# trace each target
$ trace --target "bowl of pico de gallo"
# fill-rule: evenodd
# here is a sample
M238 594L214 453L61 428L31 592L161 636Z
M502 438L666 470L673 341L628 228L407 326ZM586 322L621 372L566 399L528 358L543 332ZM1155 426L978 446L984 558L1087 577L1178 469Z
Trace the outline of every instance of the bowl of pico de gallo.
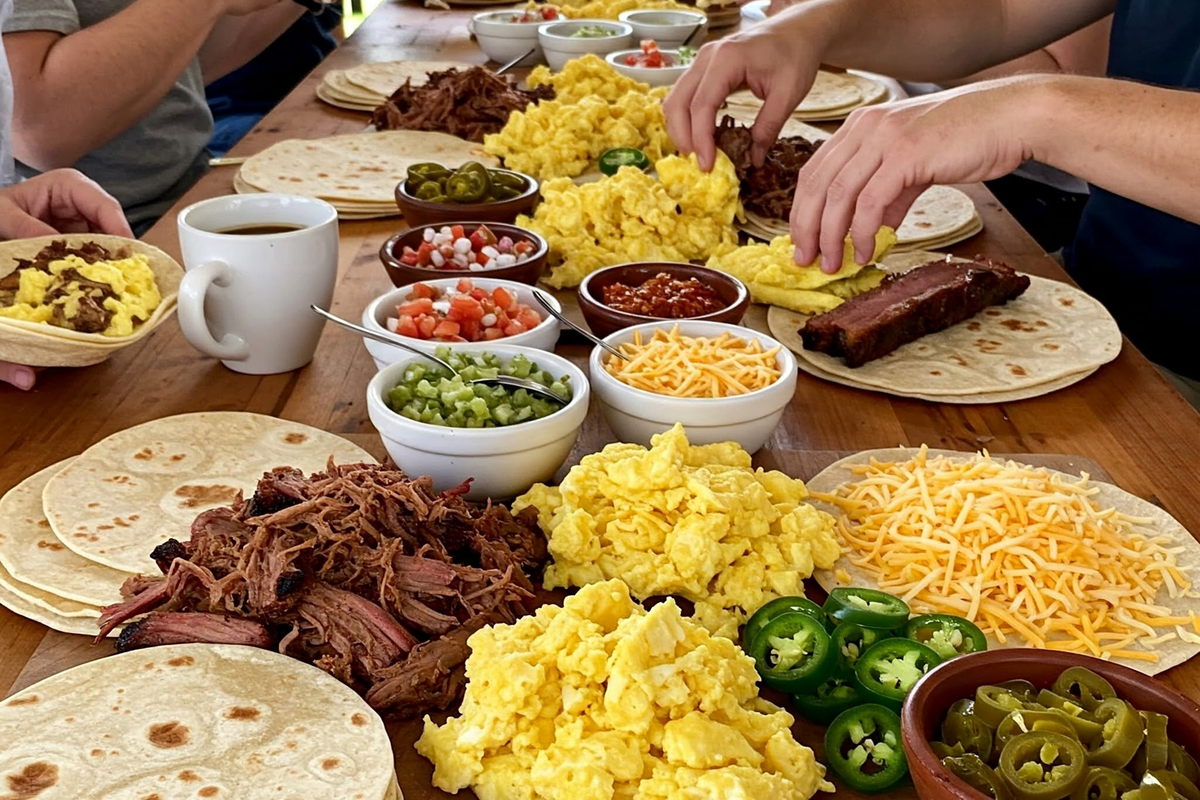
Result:
M437 223L410 228L388 239L380 249L379 257L393 284L398 287L439 278L452 277L491 278L509 280L531 285L536 284L546 266L549 249L547 241L535 232L511 224L475 221Z
M606 61L622 75L655 87L672 85L687 69L695 58L697 51L690 47L682 47L675 49L661 49L654 39L644 39L637 50L619 50L606 55Z

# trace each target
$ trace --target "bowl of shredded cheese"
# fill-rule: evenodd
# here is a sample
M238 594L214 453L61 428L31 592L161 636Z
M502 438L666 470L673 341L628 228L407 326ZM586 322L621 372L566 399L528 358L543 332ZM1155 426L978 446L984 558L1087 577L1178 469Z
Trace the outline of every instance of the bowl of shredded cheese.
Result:
M798 372L793 354L774 339L741 326L693 320L649 323L625 328L603 339L628 358L623 360L598 347L592 351L589 365L593 391L610 426L621 441L647 445L651 437L681 423L687 427L690 439L695 445L734 441L751 454L761 448L771 436L794 392Z

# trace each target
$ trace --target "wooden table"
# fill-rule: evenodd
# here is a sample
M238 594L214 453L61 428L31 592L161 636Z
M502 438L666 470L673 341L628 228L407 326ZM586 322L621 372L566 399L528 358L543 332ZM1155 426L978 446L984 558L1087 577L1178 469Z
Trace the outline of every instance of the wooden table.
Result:
M1200 533L1200 417L1127 341L1120 357L1080 384L1046 397L1003 405L940 405L840 387L800 374L795 399L768 447L774 451L850 451L903 444L970 450L986 447L996 453L1071 453L1095 460L1123 487L1161 505L1192 530ZM294 373L259 377L236 374L192 349L172 323L105 363L89 369L44 371L33 393L0 386L0 493L43 467L73 455L113 432L162 416L205 410L242 410L280 416L348 436L382 458L384 451L365 414L364 389L375 368L356 336L328 326L312 364ZM333 109L315 99L314 90L323 71L373 60L434 59L483 63L484 55L467 37L468 10L436 11L388 0L333 55L235 148L231 155L249 155L282 138L311 138L363 130L365 115ZM110 652L109 646L92 647L85 638L58 634L0 608L0 692L5 696L45 676ZM376 257L379 246L400 224L395 220L342 223L339 279L333 311L355 319L369 299L391 287ZM997 257L1026 272L1064 280L1065 276L982 186L969 188L984 220L985 232L955 249L959 254ZM233 167L211 170L145 238L179 257L174 214L191 202L232 192ZM1165 680L1193 696L1200 695L1200 664L1189 664L1165 673ZM577 451L589 451L612 437L594 408ZM410 799L433 795L423 775L411 772L402 784ZM564 344L559 350L582 363L587 351L579 342ZM412 739L411 727L396 731L398 754Z

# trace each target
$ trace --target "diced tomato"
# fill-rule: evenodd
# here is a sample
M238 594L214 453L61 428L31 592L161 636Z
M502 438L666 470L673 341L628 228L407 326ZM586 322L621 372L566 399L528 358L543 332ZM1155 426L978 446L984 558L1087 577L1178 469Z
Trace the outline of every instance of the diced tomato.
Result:
M486 265L489 257L480 252L475 255L476 263L482 265Z
M632 54L625 57L625 64L628 66L639 66L639 56Z
M457 337L460 332L460 325L452 320L446 319L437 323L432 333L432 338L440 338Z
M419 332L418 337L424 339L432 339L433 333L439 322L437 318L431 315L427 315L417 319L417 325Z
M451 227L451 233L453 240L456 240L464 237L464 229L462 225L455 225Z
M432 287L423 283L415 283L407 298L408 300L412 300L424 298L432 298L436 296L436 290Z
M399 306L396 312L400 315L409 315L415 317L425 314L433 313L433 300L427 297L418 299L412 300Z
M480 340L480 330L479 321L468 319L460 322L460 334L463 339L468 342L474 342Z
M645 39L640 42L641 51L648 54L653 51L657 51L658 47L656 41L653 39Z
M456 291L460 293L470 293L476 291L473 282L470 278L463 277L459 279L456 285Z
M530 253L534 250L534 244L529 241L522 241L514 244L512 252L518 256L525 254Z
M493 291L492 295L497 307L506 311L511 310L516 301L515 296L503 287L496 287Z
M500 339L504 337L505 333L501 328L495 327L485 329L484 334L484 340L488 341L492 341Z
M524 332L524 329L519 322L513 321L505 326L503 330L505 336L513 336Z
M551 7L542 9L542 20L551 21L558 19L558 9Z
M543 321L536 311L527 306L522 308L521 312L517 318L526 330L530 330L536 327Z
M488 293L484 289L475 288L469 292L469 296L482 303L484 300L488 298Z
M410 266L417 266L419 261L418 252L406 247L400 259L401 263Z
M478 320L482 318L485 312L480 302L469 296L461 295L457 295L451 301L450 308L450 312L456 312L459 319L469 319Z
M398 320L397 327L397 334L410 337L419 337L419 332L416 323L413 317L408 315L401 315Z

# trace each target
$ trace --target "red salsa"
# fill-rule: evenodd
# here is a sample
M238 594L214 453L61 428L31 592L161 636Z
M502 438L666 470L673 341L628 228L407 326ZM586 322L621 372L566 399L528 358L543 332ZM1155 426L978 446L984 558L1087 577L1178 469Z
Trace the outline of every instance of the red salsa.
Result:
M606 306L623 312L658 318L679 319L703 316L723 310L727 305L716 291L695 278L683 280L676 279L665 273L661 273L636 287L615 283L602 288L602 301Z

